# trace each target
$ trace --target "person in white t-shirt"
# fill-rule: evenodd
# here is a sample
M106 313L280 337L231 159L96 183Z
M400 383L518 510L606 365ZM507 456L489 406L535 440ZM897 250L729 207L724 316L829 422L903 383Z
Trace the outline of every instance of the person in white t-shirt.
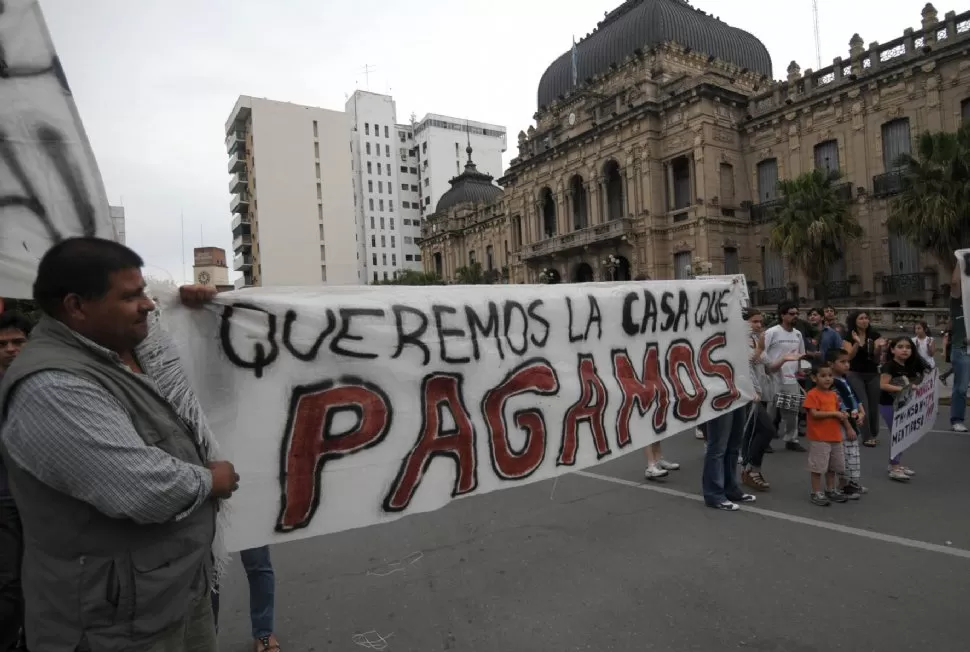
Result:
M935 340L930 334L929 326L926 321L921 321L916 324L914 329L915 333L914 342L917 351L921 357L931 370L936 367L935 357Z
M764 356L773 394L767 401L773 417L779 412L775 399L779 394L800 395L801 391L797 376L800 361L805 354L805 344L802 334L794 327L799 314L798 306L793 302L785 301L780 304L778 310L779 323L766 331L764 335ZM798 441L798 412L790 410L782 410L779 426L779 431L787 450L802 452L807 451Z

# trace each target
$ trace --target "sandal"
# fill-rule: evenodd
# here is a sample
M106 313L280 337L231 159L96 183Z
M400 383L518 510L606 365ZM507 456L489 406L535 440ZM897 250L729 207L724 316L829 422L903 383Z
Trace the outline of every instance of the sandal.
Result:
M254 646L255 652L280 652L281 650L279 643L274 635L270 635L256 639Z
M770 484L766 481L761 473L757 471L746 471L742 473L742 483L745 485L758 491L766 491L770 489Z
M863 442L863 446L873 448L878 446L878 439L874 438L873 438L866 440Z

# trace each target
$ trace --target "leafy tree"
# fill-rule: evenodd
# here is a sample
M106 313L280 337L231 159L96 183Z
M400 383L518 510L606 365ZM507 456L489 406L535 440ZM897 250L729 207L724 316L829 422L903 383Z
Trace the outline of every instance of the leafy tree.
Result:
M371 284L376 285L412 285L417 286L438 285L442 285L443 281L434 273L429 273L410 270L405 270L398 273L395 278L384 281L378 281Z
M828 270L844 257L845 247L852 241L862 237L863 231L857 220L851 213L850 200L840 194L837 182L841 177L838 173L815 169L794 179L778 181L778 185L781 196L775 214L776 220L770 234L769 245L787 259L791 264L805 273L811 287L820 287L824 296Z
M457 269L455 275L457 283L463 285L479 285L488 283L480 263L475 262L467 266L464 266Z
M944 132L924 133L918 138L915 156L908 154L901 155L896 162L902 171L900 193L891 201L887 226L890 232L908 239L921 250L936 257L952 271L955 262L953 252L970 244L970 125L965 124L955 133Z

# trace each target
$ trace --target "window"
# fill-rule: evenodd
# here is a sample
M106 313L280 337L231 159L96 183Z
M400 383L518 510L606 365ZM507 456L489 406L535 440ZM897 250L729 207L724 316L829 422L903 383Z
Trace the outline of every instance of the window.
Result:
M425 143L422 143L422 154L426 153L427 151L427 142L423 142Z
M407 185L409 184L401 184L401 189L405 191L407 191L409 186Z
M323 265L321 267L321 279L323 283L327 283L327 278L326 267L327 266Z
M387 281L389 279L388 272L386 271L384 272L383 273L383 280Z
M460 164L457 160L455 164L456 166L456 176L460 174Z
M494 259L493 246L489 244L486 248L486 270L491 272L494 268Z
M784 287L784 272L785 264L781 254L769 247L761 246L762 266L762 272L765 289L776 289Z
M323 206L322 204L318 204L318 219L323 220ZM322 238L322 231L323 227L324 226L320 225L321 231L321 240Z
M401 131L398 131L398 135L401 142L406 142L406 136L405 132Z
M385 200L381 199L379 201L379 209L380 211L384 211L384 201Z
M315 158L319 159L320 155L319 142L314 142L314 154Z
M316 185L317 192L317 196L318 200L322 199L322 187L321 183L318 182Z
M374 128L374 133L375 137L379 137L380 135L380 125L375 123Z
M383 230L385 229L385 219L386 218L382 217L380 219L380 229Z
M384 182L380 181L378 183L378 191L379 193L383 193L383 183Z
M372 262L375 267L378 263L377 258L377 253L375 252L376 253L372 253Z
M373 192L373 181L369 180L367 181L368 187L368 192Z
M392 173L391 166L389 163L386 168L386 173L388 177L392 176Z
M381 235L381 246L382 248L386 248L386 237L385 235Z
M406 254L405 256L405 260L409 262L413 260L413 256L410 254Z
M365 123L365 135L370 135L370 127L369 123Z
M724 248L724 275L731 275L740 274L740 267L738 249L731 247Z
M392 254L392 266L396 266L397 264L397 260L396 253L394 254Z
M376 283L379 281L378 273L379 272L375 271L373 273L373 282Z
M394 210L393 200L388 200L389 202L389 212L393 212ZM390 191L390 186L389 188L389 193Z
M373 198L369 198L368 203L369 201L369 208L370 210L374 210L374 200Z
M424 205L426 206L430 205L430 196L428 197L426 197L424 201Z
M326 260L326 255L325 246L326 245L322 244L320 246L320 250L321 262L325 262Z
M473 265L472 266L476 264L476 253L474 250L470 250L468 256L469 265Z
M322 242L325 238L324 233L324 227L323 223L318 225L319 229L319 238Z
M833 139L817 144L814 148L814 161L816 169L823 170L833 173L837 173L840 169L838 141Z
M898 168L898 160L901 155L907 155L911 153L911 143L910 124L908 118L903 118L882 124L882 141L884 168L887 172Z
M776 159L768 159L758 163L757 168L758 196L756 203L766 202L775 199L777 195L778 168Z
M410 203L406 201L403 201L402 203L402 207L406 209L410 208Z
M369 155L371 154L371 145L369 142L365 144L366 154Z
M736 198L734 172L733 166L727 163L720 163L720 202L722 207L732 208L735 207Z
M376 248L376 236L377 235L373 234L371 236L371 246Z
M427 187L429 186L430 179L429 177L425 177L424 180L424 186Z
M370 228L373 229L375 228L375 220L374 216L370 216Z
M390 240L391 244L391 248L396 248L396 236L392 235L391 234Z
M414 254L414 261L416 262L420 262L421 260L421 256L420 254L416 254L415 256Z
M410 174L414 174L416 175L418 173L417 168L413 167L410 167L409 170Z
M961 103L961 122L965 124L970 123L970 98L964 99Z
M682 252L674 254L674 276L676 280L683 280L689 278L692 274L691 265L692 259L691 252Z
M315 162L315 172L316 178L320 179L321 177L321 167L319 162Z
M389 138L389 127L385 125L384 130L384 136L385 138Z
M407 166L402 166L400 167L400 171L402 174L406 174L408 170Z
M382 173L382 165L381 163L377 163L377 173L379 177Z
M387 254L385 253L383 254L382 255L382 263L385 267L387 264Z
M455 149L456 157L460 157L459 147L459 143L456 142L455 145Z
M404 236L403 240L404 242L404 244L408 245L413 243L413 239L412 238L408 236Z
M411 222L411 220L406 218L402 220L404 226L410 226ZM406 203L405 206L406 207L407 207Z
M390 158L390 149L389 145L385 145L385 156L388 158Z
M390 230L394 230L395 228L395 218L389 218L389 226Z
M372 174L372 163L368 161L366 164L368 174Z
M410 190L413 192L418 192L418 186L413 184L410 186Z
M314 138L318 137L318 124L316 120L315 119L312 123L313 136L316 137Z

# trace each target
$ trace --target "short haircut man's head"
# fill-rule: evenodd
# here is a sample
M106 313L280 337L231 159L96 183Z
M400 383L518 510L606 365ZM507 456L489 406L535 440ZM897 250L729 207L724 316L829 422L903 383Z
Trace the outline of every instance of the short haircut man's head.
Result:
M33 289L33 297L39 308L46 314L56 317L62 313L65 298L72 294L87 300L95 300L103 297L111 288L111 275L116 272L132 269L140 269L144 262L139 255L124 245L110 240L90 237L79 237L64 240L50 248L41 259Z
M24 336L29 336L33 324L26 316L19 312L14 310L9 310L0 314L0 332L11 330L18 330L22 332Z

